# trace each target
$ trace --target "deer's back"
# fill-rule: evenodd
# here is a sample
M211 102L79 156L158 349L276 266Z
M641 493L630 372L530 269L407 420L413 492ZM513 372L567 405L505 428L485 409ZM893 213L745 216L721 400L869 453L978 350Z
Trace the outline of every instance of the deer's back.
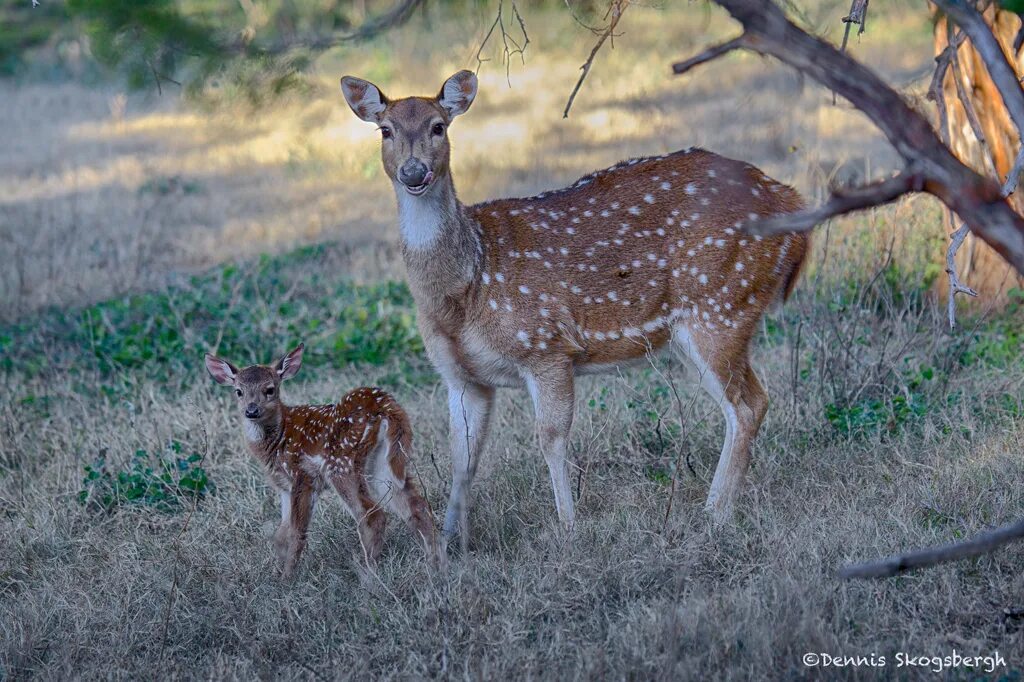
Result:
M477 299L481 329L521 357L557 350L573 356L580 364L601 364L644 354L647 345L663 344L675 322L683 320L711 334L748 337L764 308L778 297L804 257L808 239L801 233L762 238L741 233L739 226L751 218L801 209L800 194L747 164L693 148L663 156L629 160L582 178L568 188L525 198L503 199L469 207L479 225L484 247L484 262Z

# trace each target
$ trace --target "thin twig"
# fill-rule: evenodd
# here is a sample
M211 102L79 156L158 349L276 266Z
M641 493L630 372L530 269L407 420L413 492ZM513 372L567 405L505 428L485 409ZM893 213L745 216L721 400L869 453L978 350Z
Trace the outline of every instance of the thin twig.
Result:
M510 76L511 58L518 54L525 65L525 50L531 41L527 32L525 23L514 1L512 3L512 17L518 23L522 36L521 43L514 38L506 29L504 21L504 0L499 0L498 9L494 20L481 43L476 55L477 65L477 74L484 63L491 60L481 57L483 51L493 35L495 28L499 29L503 45L503 61L506 66L506 77L509 87L511 87Z
M959 278L956 271L955 256L967 236L968 227L965 222L958 230L951 235L951 241L947 250L946 263L946 272L949 278L949 287L947 308L950 330L955 329L955 297L959 292L973 297L977 297L977 292L963 284ZM1012 168L1007 176L1001 189L1002 197L1007 198L1014 193L1018 185L1020 176L1024 169L1024 143L1019 148Z
M946 103L943 93L943 83L947 72L952 62L953 55L966 39L966 34L959 30L952 40L951 39L941 53L935 58L936 66L930 86L926 97L935 102L938 111L939 131L943 143L948 147L950 146L950 136Z
M701 53L689 59L673 64L672 68L675 75L680 75L690 70L695 67L712 60L728 52L735 50L749 47L746 33L738 37L720 44L709 47Z
M968 225L964 224L951 235L951 239L946 256L946 272L949 278L949 285L947 311L950 329L955 329L955 297L959 292L972 297L977 297L977 292L973 289L964 285L959 278L956 271L955 257L957 252L969 233Z
M909 192L922 190L924 183L924 176L913 169L908 169L888 179L867 185L835 191L827 202L815 208L810 208L786 214L780 214L748 222L744 228L754 234L769 235L812 230L817 225L831 218L858 210L877 206L894 201Z
M856 23L859 27L858 32L858 36L862 35L866 28L866 19L868 4L869 0L852 0L849 15L841 19L845 25L844 34L839 52L843 55L846 51L852 24ZM837 102L837 98L836 93L833 89L832 96L832 101L833 107Z
M609 9L610 20L607 26L594 45L586 61L581 67L581 73L579 78L570 94L563 113L563 118L568 118L569 112L577 95L593 64L595 57L607 39L613 36L614 31L623 14L630 4L630 0L612 0Z

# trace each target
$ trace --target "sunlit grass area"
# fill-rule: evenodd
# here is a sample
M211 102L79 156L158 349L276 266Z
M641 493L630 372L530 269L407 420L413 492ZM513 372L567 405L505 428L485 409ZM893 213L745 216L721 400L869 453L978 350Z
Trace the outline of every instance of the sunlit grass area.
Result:
M720 13L698 3L661 8L635 7L613 49L601 54L568 119L560 116L592 37L567 12L552 7L526 16L531 42L524 59L502 65L500 43L488 43L479 65L476 55L494 12L485 4L455 22L437 11L375 41L324 54L308 79L310 87L257 109L212 87L203 106L181 106L172 85L164 95L127 95L112 85L95 88L34 82L0 84L6 104L0 118L11 152L0 163L0 204L5 232L0 254L11 266L0 275L0 292L6 316L48 304L92 300L164 282L168 273L301 244L340 239L348 243L394 242L394 199L378 162L378 133L351 114L341 97L337 79L346 72L376 80L386 93L431 95L456 69L480 67L481 93L472 111L452 128L456 185L467 202L534 192L567 184L581 175L624 158L697 145L747 160L814 196L827 180L873 177L894 169L897 159L863 117L782 68L751 55L738 54L683 79L670 76L671 61L735 30ZM927 16L909 9L886 17L887 28L900 29L901 43L881 33L857 52L902 86L925 74L930 40ZM830 3L815 13L824 31L836 12Z
M581 379L571 451L579 524L570 542L558 532L546 465L537 450L526 392L504 392L473 494L470 551L441 573L429 573L408 534L393 522L380 569L371 575L349 560L357 537L349 517L332 499L318 507L299 578L286 585L276 575L269 538L279 511L245 445L232 398L208 379L202 353L212 349L240 363L266 362L305 340L307 362L284 391L291 402L331 403L357 385L380 385L394 394L413 418L415 478L438 516L450 489L446 395L422 350L397 243L393 192L379 165L377 132L345 107L336 83L343 73L370 78L388 94L431 94L456 69L472 67L495 8L484 3L455 18L435 9L384 37L323 55L304 88L255 109L225 85L197 99L124 93L117 86L34 79L0 82L0 263L0 525L0 679L81 677L587 679L859 679L901 671L804 668L801 654L1004 654L1006 680L1023 671L1021 548L888 581L849 584L834 577L841 564L968 536L1024 515L1024 298L1014 292L1005 308L981 300L951 333L932 285L944 275L942 215L935 201L918 197L834 222L815 233L812 256L791 301L765 318L752 352L771 401L735 524L714 529L702 509L721 444L723 421L673 357L637 369ZM602 52L568 119L560 115L593 37L557 5L524 16L532 43L506 70L494 44L483 51L480 98L452 128L453 174L464 201L556 188L619 159L696 145L749 161L816 201L831 182L881 177L899 161L866 119L812 84L754 55L736 54L681 79L670 76L669 63L737 30L703 2L631 7L613 49ZM852 52L912 97L923 93L932 59L929 14L916 3L883 3ZM836 39L848 2L815 3L802 20Z

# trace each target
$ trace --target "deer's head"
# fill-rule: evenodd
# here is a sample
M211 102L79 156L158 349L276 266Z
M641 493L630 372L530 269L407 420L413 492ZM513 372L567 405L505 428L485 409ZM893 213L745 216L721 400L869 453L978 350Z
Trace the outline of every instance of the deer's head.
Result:
M428 192L436 180L448 175L450 152L448 128L454 118L468 110L477 93L477 78L471 71L463 70L450 77L444 84L436 97L412 97L390 100L373 83L347 75L341 79L342 90L348 104L357 116L378 126L382 140L382 159L385 171L397 189L418 197Z
M262 365L255 365L239 370L229 362L207 353L205 359L206 368L217 382L222 385L231 386L234 390L239 408L248 424L260 427L259 432L279 419L281 413L280 390L281 382L295 375L301 366L304 344L300 345L272 366ZM255 433L248 426L247 433Z

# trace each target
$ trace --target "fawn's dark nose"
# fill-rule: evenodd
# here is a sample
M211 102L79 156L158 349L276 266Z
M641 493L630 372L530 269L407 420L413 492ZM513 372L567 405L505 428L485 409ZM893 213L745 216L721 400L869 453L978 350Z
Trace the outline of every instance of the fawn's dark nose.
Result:
M260 412L259 407L254 403L250 403L245 410L245 416L250 419L254 419L260 416Z
M401 166L398 173L398 177L401 182L408 187L417 187L424 184L429 171L426 165L418 159L411 157Z

